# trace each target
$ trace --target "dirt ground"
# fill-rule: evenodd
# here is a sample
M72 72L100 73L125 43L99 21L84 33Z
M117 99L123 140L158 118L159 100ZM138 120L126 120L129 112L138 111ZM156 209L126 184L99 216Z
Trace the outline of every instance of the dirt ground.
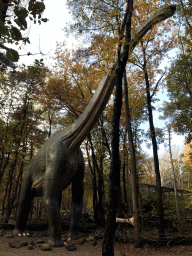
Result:
M52 256L59 256L63 255L78 256L102 256L102 241L100 240L96 244L90 241L88 241L83 244L76 244L77 249L73 251L67 251L65 247L56 248L52 248L52 250L48 251L41 251L40 247L36 247L32 250L28 250L27 246L23 246L19 248L9 248L9 242L14 239L4 237L0 237L0 255L5 256L38 256L36 255L43 256L47 255ZM133 244L127 244L115 243L115 256L144 256L154 255L155 256L177 256L175 255L187 256L192 255L192 246L175 246L171 247L153 248L144 245L142 248L135 249ZM17 240L24 241L29 241L29 239L37 240L37 237L33 237L29 238L17 238ZM46 242L48 237L40 237Z
M13 238L12 233L13 225L1 226L0 224L0 256L45 256L59 256L63 255L78 256L102 256L102 246L103 230L97 228L93 221L84 216L84 220L80 231L82 239L75 244L75 250L69 251L65 246L58 248L52 248L48 251L42 251L40 241L45 244L48 239L46 228L46 223L41 219L34 219L28 230L31 236L29 237L19 237ZM117 229L115 240L115 256L169 256L177 256L175 255L187 256L192 255L192 236L181 236L178 234L166 234L166 237L162 241L158 241L156 232L152 230L143 232L141 236L142 244L142 248L135 248L133 242L133 231L129 228ZM62 217L62 227L63 231L62 238L65 244L67 241L66 237L69 226L69 221ZM32 242L33 244L31 251L28 244Z

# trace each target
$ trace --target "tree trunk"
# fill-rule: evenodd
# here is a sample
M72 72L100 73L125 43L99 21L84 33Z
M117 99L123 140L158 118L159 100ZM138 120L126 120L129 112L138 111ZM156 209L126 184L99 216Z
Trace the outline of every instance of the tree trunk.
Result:
M103 244L102 255L105 256L113 256L114 254L114 240L116 224L116 211L118 206L118 202L120 185L120 169L119 146L119 122L121 114L122 96L122 78L123 72L121 68L120 68L116 71L117 73L117 79L116 90L114 110L113 124L112 143L112 154L111 169L109 179L109 201L107 219L105 229Z
M125 148L125 144L124 146L124 157L122 170L123 172L122 179L123 177L123 187L124 203L124 210L127 214L128 210L128 203L127 194L126 183L127 185L126 176L126 155L127 155L125 151L128 149ZM126 133L125 134L126 136Z
M104 183L103 169L104 151L104 141L103 132L101 135L101 139L100 156L100 162L98 170L98 187L99 203L98 208L99 206L99 218L100 224L103 228L105 225L105 215L104 206L105 200ZM102 130L103 125L102 124L101 131L102 132L103 128Z
M104 189L103 172L98 165L96 157L94 150L92 141L90 135L89 137L89 141L91 146L92 156L93 165L94 175L96 178L95 171L97 171L98 175L98 182L97 189L98 195L97 212L97 217L96 221L98 225L103 227L105 224L104 208L103 203Z
M175 170L173 160L172 154L171 143L171 125L168 125L168 138L169 152L171 164L172 171L173 173L174 189L175 200L176 206L177 217L179 218L180 217L179 208L178 201L177 188L177 184Z
M114 108L113 124L112 139L112 150L111 169L109 179L109 202L107 218L104 235L102 251L102 256L114 256L114 240L116 224L116 211L118 206L118 202L120 185L120 167L119 144L119 125L121 113L122 101L122 80L128 58L129 50L129 44L131 41L131 24L133 5L133 1L127 1L127 10L125 16L126 36L125 34L126 43L124 46L124 53L121 60L120 56L121 54L121 44L119 45L118 52L118 66L116 72L116 88ZM120 31L119 32L120 39L121 38Z
M9 217L11 213L12 207L11 196L13 181L13 173L15 169L17 163L18 157L18 151L16 151L15 154L15 156L13 161L10 167L9 176L9 178L7 182L7 192L5 196L6 196L6 198L4 197L3 201L6 201L5 215L3 221L3 223L8 223Z
M88 162L90 170L92 174L92 178L93 192L93 206L94 214L94 218L97 224L98 220L98 209L97 204L98 206L97 192L97 188L96 173L94 166L92 167L90 159L89 152L87 145L86 143L86 149L88 158Z
M111 159L111 151L110 146L108 141L110 140L107 138L107 137L103 122L103 116L99 118L99 124L101 128L102 138L103 147L104 145L107 149L110 157Z
M158 149L157 144L155 130L153 120L153 116L151 102L150 89L148 75L146 67L146 60L144 60L144 71L146 87L147 99L148 113L150 130L150 134L152 142L153 152L155 169L156 179L156 190L157 194L158 220L158 229L159 237L163 236L164 234L164 224L163 207L162 196L161 181L159 165L158 153Z
M126 72L124 72L124 85L125 101L126 119L126 123L128 134L130 151L131 161L131 171L132 191L133 211L134 223L134 227L135 243L135 247L140 247L140 228L141 224L140 221L139 206L139 202L138 198L139 190L137 174L136 163L135 149L133 139L132 129L131 124L131 120L129 106L128 89L127 85L127 81Z
M48 138L50 138L52 133L52 120L53 118L50 107L48 110L48 114L49 126Z

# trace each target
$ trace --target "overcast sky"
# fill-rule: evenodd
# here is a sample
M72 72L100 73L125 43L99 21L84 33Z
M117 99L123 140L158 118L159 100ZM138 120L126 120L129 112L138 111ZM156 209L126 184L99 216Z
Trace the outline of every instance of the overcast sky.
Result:
M38 54L30 56L21 56L19 63L24 63L28 65L32 64L35 59L44 58L45 63L48 65L50 61L50 58L53 54L56 47L56 42L62 42L67 40L70 48L75 41L75 40L71 38L67 38L64 33L63 29L66 25L66 24L71 18L71 17L65 5L66 0L55 0L54 2L51 0L45 0L46 9L43 16L50 20L46 23L42 23L41 25L37 24L29 23L29 27L28 34L31 44L26 45L19 50L19 54L21 55L29 53L35 54L41 52L46 55L42 56Z

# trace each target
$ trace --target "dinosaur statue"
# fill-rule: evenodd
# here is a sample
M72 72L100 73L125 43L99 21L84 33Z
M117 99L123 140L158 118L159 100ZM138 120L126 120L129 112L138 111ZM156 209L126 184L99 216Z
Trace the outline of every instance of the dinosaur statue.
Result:
M114 63L110 67L108 74L103 77L97 90L87 107L78 119L69 127L58 132L48 139L32 159L27 169L22 185L17 212L15 228L13 232L14 235L27 235L26 226L33 198L39 196L43 196L49 228L49 244L52 246L62 246L63 242L61 238L60 209L62 191L68 187L72 182L72 194L71 217L71 221L69 234L72 239L78 239L78 224L81 216L84 188L83 189L84 167L84 161L80 146L81 144L96 122L104 109L109 99L114 87L116 79L115 72L118 63ZM131 49L133 50L143 36L156 24L172 16L177 8L173 5L165 6L160 9L137 28L131 41Z

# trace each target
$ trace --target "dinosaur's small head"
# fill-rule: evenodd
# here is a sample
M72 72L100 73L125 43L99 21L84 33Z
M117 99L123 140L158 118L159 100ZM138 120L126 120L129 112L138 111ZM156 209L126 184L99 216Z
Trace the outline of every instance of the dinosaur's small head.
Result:
M161 7L158 12L158 16L160 17L160 16L164 18L165 19L169 18L169 17L173 16L174 12L175 14L176 9L176 5L165 5Z

